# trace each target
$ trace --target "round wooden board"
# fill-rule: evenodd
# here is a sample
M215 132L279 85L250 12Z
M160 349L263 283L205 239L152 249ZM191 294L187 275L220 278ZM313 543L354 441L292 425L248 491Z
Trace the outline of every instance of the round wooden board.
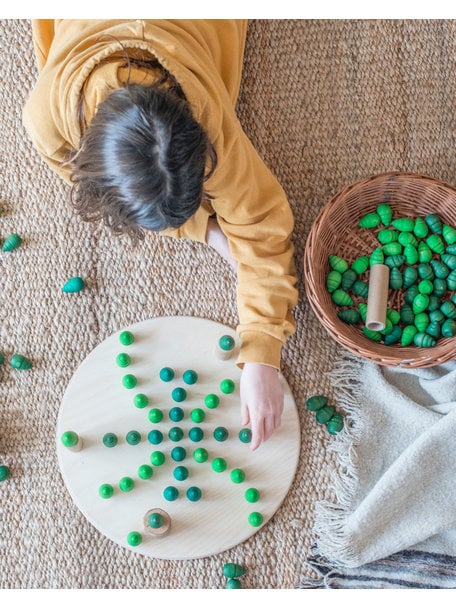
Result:
M167 559L192 559L216 554L245 541L269 521L285 498L295 475L300 449L300 424L293 397L287 384L281 375L285 393L285 405L281 426L268 441L254 451L239 439L241 425L239 390L240 370L236 365L239 343L232 329L212 321L190 317L162 317L141 322L118 331L99 344L85 359L72 377L62 400L57 423L56 438L58 460L64 481L75 503L89 521L103 534L123 547L151 557ZM171 518L170 532L158 538L145 533L143 521L146 512L156 508L164 510ZM139 465L150 464L150 454L158 449L167 456L163 465L153 467L153 476L145 481L137 473ZM230 334L237 342L229 360L220 360L215 354L219 338ZM76 452L62 446L61 435L68 430L76 432L82 440L82 449ZM167 413L175 405L183 408L186 417L180 422L172 422ZM108 431L117 434L120 442L113 448L106 448L101 440ZM151 445L147 434L154 428L161 430L165 438L160 445ZM189 486L198 486L202 491L202 498L194 503L185 496ZM183 428L184 436L179 442L169 441L168 432L173 425ZM121 492L118 481L125 476L133 478L136 486L129 492ZM181 377L188 368L196 371L199 379L194 385L186 385ZM193 408L203 408L207 417L197 425L188 417ZM204 402L205 395L215 393L221 398L217 409L208 409ZM199 463L193 459L193 451L203 446L210 454L207 462ZM179 489L179 498L171 502L164 498L163 491L169 484ZM175 462L171 457L171 449L177 446L185 448L187 455L183 462ZM110 499L102 499L97 490L104 483L112 484L115 491ZM124 347L119 340L120 332L128 329L136 338L133 344ZM140 531L144 540L134 548L126 542L130 531ZM191 441L187 432L196 425L204 430L204 438L198 442ZM123 369L116 364L116 356L122 351L131 355L131 364ZM138 381L135 389L126 389L121 382L124 374L134 374ZM137 393L146 394L150 400L146 408L138 409L132 401ZM189 475L185 481L177 481L172 474L178 465L188 467ZM131 430L140 431L142 439L138 445L129 445L124 437ZM229 430L228 439L222 442L214 440L213 431L219 425ZM175 387L186 388L186 401L176 403L170 395ZM162 422L152 424L147 414L151 408L160 408L163 412ZM158 375L163 367L174 368L175 376L171 382L163 382ZM252 487L260 491L260 500L252 504L245 499L245 490ZM225 379L233 379L236 389L230 394L221 393L220 382ZM210 465L215 458L224 458L228 466L224 472L215 472ZM234 467L245 471L245 481L235 484L229 476ZM254 527L248 521L250 512L259 512L263 517L262 526Z

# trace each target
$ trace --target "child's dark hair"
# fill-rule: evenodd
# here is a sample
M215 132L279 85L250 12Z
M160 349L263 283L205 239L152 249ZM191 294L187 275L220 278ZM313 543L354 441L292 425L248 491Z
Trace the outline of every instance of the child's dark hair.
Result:
M215 150L202 127L193 117L189 106L179 86L164 88L159 83L155 86L129 85L114 91L98 106L96 114L82 136L80 148L71 161L73 186L71 193L72 205L85 221L103 220L116 234L128 233L133 237L144 238L143 229L158 231L179 227L195 213L204 197L210 197L203 189L203 182L213 173L217 161Z

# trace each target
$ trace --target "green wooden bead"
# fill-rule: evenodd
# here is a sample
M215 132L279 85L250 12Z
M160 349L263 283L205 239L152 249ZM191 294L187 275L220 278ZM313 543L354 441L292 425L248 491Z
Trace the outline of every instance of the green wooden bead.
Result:
M418 254L418 261L422 263L424 263L428 262L432 259L433 255L433 253L429 246L428 246L426 242L422 241L420 241L417 248Z
M446 253L450 253L451 254L456 255L456 244L454 244L446 246L445 251Z
M448 266L441 261L439 260L433 260L435 259L431 260L430 264L434 272L436 278L445 279L447 278L450 272L450 270Z
M452 291L456 289L456 270L452 270L449 274L446 279L447 283L447 287Z
M404 325L413 325L414 318L415 314L414 313L411 305L406 303L404 304L403 304L400 310L400 316L401 320Z
M442 328L441 323L433 321L430 321L425 330L425 332L435 339L436 340L440 337Z
M205 411L200 408L194 408L190 413L190 417L192 421L198 424L204 421L205 419Z
M156 424L162 421L163 417L163 413L161 409L157 408L152 408L148 413L148 417L150 422L154 424Z
M404 253L406 263L410 265L413 265L417 263L419 258L419 254L418 253L417 248L412 245L408 245L404 247L403 255Z
M244 496L245 496L246 501L252 503L258 502L260 498L260 492L255 488L248 488L245 492Z
M160 451L156 450L156 451L152 452L150 456L150 461L152 465L156 466L160 466L165 463L166 458L164 453Z
M326 423L326 427L328 431L331 435L334 435L341 431L344 425L343 415L337 413L332 416L332 418Z
M207 461L209 456L208 451L204 448L198 448L194 450L193 455L193 459L198 463L202 463Z
M233 337L229 335L223 335L219 340L218 344L220 348L224 351L230 351L234 348L235 344L235 341Z
M314 395L306 400L306 408L310 411L317 411L321 409L325 406L327 405L328 401L328 397L327 397L323 395Z
M181 441L184 435L184 431L179 427L173 427L169 429L168 433L168 437L170 441L177 442Z
M225 394L230 394L234 392L235 388L235 383L230 379L225 379L220 382L220 386L219 387L221 392Z
M126 353L119 353L116 358L116 364L120 367L126 367L130 365L131 364L131 360L130 356Z
M137 379L135 375L131 374L127 374L123 376L122 381L123 386L127 389L132 389L136 387L137 383Z
M127 330L125 330L121 332L119 336L119 340L121 344L126 346L131 345L134 341L134 337L133 333Z
M138 471L138 477L141 479L145 479L143 480L150 479L153 475L153 471L152 467L146 464L139 466Z
M429 312L436 310L440 308L440 298L435 295L435 293L433 293L429 295L428 313Z
M223 458L217 457L212 461L211 466L213 471L220 473L226 470L227 466L226 460Z
M20 354L14 354L11 358L9 362L11 367L18 370L27 370L32 368L32 364L31 360L24 356Z
M352 287L352 289L353 293L358 296L365 298L367 298L368 294L368 284L364 281L360 280L356 280Z
M427 225L422 217L417 217L415 220L415 225L413 231L414 235L418 238L425 238L428 234L429 230Z
M163 516L159 513L154 512L156 513L151 513L147 519L147 522L149 526L153 529L157 529L163 526L164 521Z
M65 447L70 448L76 446L79 440L78 434L72 431L67 431L62 434L61 438L61 442Z
M439 278L435 278L433 282L433 294L437 296L439 298L443 296L446 292L448 288L448 285L447 280Z
M363 327L363 334L369 339L376 342L381 342L382 340L382 334L379 332L370 329L366 327Z
M398 255L402 254L403 250L403 249L402 245L398 242L391 242L382 246L383 253L385 256Z
M219 397L215 394L207 394L204 401L207 408L209 409L213 409L217 408L220 402L220 401Z
M390 205L386 203L382 203L377 206L376 211L379 216L381 221L384 226L389 226L391 222L393 213Z
M429 302L429 295L425 294L418 293L415 297L412 304L412 308L415 315L420 313L426 310L428 306Z
M100 497L104 499L108 499L112 497L114 493L114 487L110 484L105 483L107 484L102 484L99 488L98 493Z
M263 521L263 516L258 512L253 512L249 514L248 518L248 522L254 527L258 527L262 525Z
M394 325L392 330L389 334L385 335L384 342L387 345L391 345L399 342L402 334L402 328L398 325Z
M430 311L429 315L430 321L433 322L443 323L446 318L445 316L440 309Z
M405 267L402 274L403 282L403 287L407 289L409 287L414 284L417 280L418 276L418 272L417 268L410 266L406 266L408 267ZM405 262L405 257L404 260Z
M164 367L160 370L159 375L160 379L164 382L169 382L173 380L174 378L175 373L173 369L169 367Z
M400 233L395 230L388 229L384 229L379 231L377 237L380 243L384 245L389 243L398 241L399 234Z
M227 429L225 427L219 426L214 429L213 434L215 440L221 442L225 441L228 439L229 433Z
M451 245L456 243L456 229L446 224L443 224L442 230L442 234L443 238L447 244Z
M403 285L403 280L401 271L398 268L394 267L390 269L389 281L389 285L391 289L401 289Z
M420 293L423 294L427 295L431 294L434 288L433 283L432 281L425 279L424 279L419 282L418 287Z
M339 256L335 255L329 255L328 257L329 263L332 269L336 270L342 274L344 272L349 268L348 264L344 259Z
M249 443L251 442L252 434L251 430L249 428L245 428L240 430L238 435L241 442L244 443Z
M131 546L135 547L140 545L142 542L142 536L139 532L135 531L131 531L127 536L127 543Z
M343 290L341 289L336 289L331 295L333 302L341 306L351 306L354 304L353 300L349 294Z
M415 298L419 293L418 286L416 285L412 285L406 290L404 295L405 301L408 304L412 305Z
M107 432L109 433L105 433L102 439L102 443L106 446L105 447L111 448L115 447L118 443L118 438L116 434L111 432Z
M364 302L360 302L358 305L358 309L360 313L360 315L363 321L366 321L367 313L367 304Z
M453 302L449 301L445 301L441 306L440 309L441 311L445 316L446 317L450 319L455 319L456 317L456 306Z
M372 266L378 264L383 264L384 262L384 253L381 247L376 247L372 252L370 256L369 262L370 266Z
M3 252L8 252L12 251L16 249L20 246L22 242L22 238L16 233L13 233L6 238L3 244L2 249Z
M149 401L148 397L145 394L139 393L134 396L133 400L134 406L138 408L138 409L142 409L146 407L148 405Z
M140 443L141 441L141 435L138 431L134 430L127 432L126 438L126 442L130 445L136 445Z
M370 212L372 213L368 213L362 217L359 221L358 226L362 228L372 228L377 227L380 223L381 220L379 215L375 212Z
M422 263L418 264L417 271L418 274L421 279L429 280L433 280L435 277L434 271L430 263L426 262L427 263ZM415 269L411 267L410 267L413 271Z
M453 319L448 319L442 324L441 329L441 335L447 338L452 337L456 335L456 321Z
M85 288L85 282L80 276L76 276L69 279L62 287L62 292L67 293L75 293L79 292Z
M365 255L359 257L354 260L351 266L351 269L359 275L363 274L368 269L369 265L369 256Z
M414 324L416 328L417 328L420 333L425 332L427 327L429 323L429 319L428 315L424 312L421 312L415 316Z
M203 440L204 436L204 432L202 428L198 427L193 427L189 429L188 436L191 442L198 442Z
M401 339L401 345L404 346L408 346L413 343L414 337L418 332L417 328L413 325L408 325L403 328Z
M402 266L404 264L405 260L405 256L401 254L397 254L399 255L389 255L385 257L384 264L390 268L390 269L394 267L398 268Z
M243 587L242 586L241 582L237 579L228 579L225 585L225 588L228 589L240 589Z
M425 216L424 220L432 232L438 235L442 234L443 224L443 223L440 217L436 214L427 214L429 215Z
M163 434L160 430L156 429L152 429L148 434L148 441L153 445L159 445L163 440Z
M393 325L396 325L401 321L400 312L396 310L391 308L387 308L386 317L391 321Z
M232 482L237 484L242 483L245 479L245 473L242 469L236 468L237 469L233 469L230 473L230 478Z
M432 234L426 238L426 242L430 249L434 252L440 255L444 253L445 249L442 239L436 234Z
M240 565L233 563L225 563L222 570L224 576L228 578L237 578L243 576L246 572L246 570Z
M354 283L357 279L358 275L355 271L351 269L347 269L342 275L341 286L342 290L347 290L351 288Z
M351 324L356 324L360 320L361 316L359 312L355 309L343 309L345 310L338 311L337 315L340 319L346 323Z
M0 365L2 365L4 363L5 359L5 357L3 353L1 351L0 353Z
M124 477L120 479L119 484L119 489L124 492L129 492L133 490L135 486L135 484L134 480L130 477Z
M429 348L435 346L436 342L429 334L418 332L420 333L416 333L413 340L415 345L422 348Z
M392 220L391 224L400 232L412 232L414 228L415 224L415 220L411 218L405 217L404 218L400 218L393 220Z
M456 269L456 255L454 254L445 253L441 255L441 259L444 264L450 269L452 270Z
M418 247L418 241L415 237L411 232L400 232L398 238L398 242L404 247L408 246L406 245L411 245L416 248Z
M196 371L192 370L186 370L183 374L183 379L184 383L188 385L192 385L196 383L198 379L198 375Z
M342 274L339 272L335 270L331 270L328 274L326 280L326 287L329 293L333 292L340 287L342 280Z
M334 406L328 405L327 405L322 408L316 412L316 418L317 422L321 424L325 424L334 414L335 410Z

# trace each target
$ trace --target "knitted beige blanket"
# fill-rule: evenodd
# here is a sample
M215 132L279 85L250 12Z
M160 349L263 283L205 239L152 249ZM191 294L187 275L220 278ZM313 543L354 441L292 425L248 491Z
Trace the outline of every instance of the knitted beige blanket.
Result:
M338 470L337 455L327 449L335 441L305 408L305 400L314 393L327 393L336 404L338 397L328 377L340 351L307 304L303 284L302 259L307 234L320 208L346 185L367 176L393 170L419 172L455 184L456 23L448 20L406 21L285 20L253 20L249 26L238 114L244 129L288 194L295 218L294 236L300 293L295 313L298 329L283 351L283 372L293 392L300 415L302 446L296 477L285 500L271 521L244 543L217 556L183 562L147 559L119 547L98 533L73 504L60 475L55 450L55 425L63 393L80 362L103 340L121 327L156 316L183 315L203 317L235 327L237 320L235 278L229 267L204 245L150 236L135 250L127 240L112 237L103 227L85 225L71 213L67 187L48 169L30 145L21 123L21 109L36 80L29 21L0 19L0 238L17 231L23 238L22 247L9 255L0 254L0 349L7 359L16 352L31 358L33 369L16 371L7 364L0 366L0 463L10 466L11 477L0 485L0 588L46 588L207 589L224 587L222 565L229 561L240 563L248 570L242 581L245 588L292 589L305 576L314 576L309 560L314 540L315 503L336 500L331 475ZM88 289L74 298L65 298L60 289L67 278L76 274L86 277Z

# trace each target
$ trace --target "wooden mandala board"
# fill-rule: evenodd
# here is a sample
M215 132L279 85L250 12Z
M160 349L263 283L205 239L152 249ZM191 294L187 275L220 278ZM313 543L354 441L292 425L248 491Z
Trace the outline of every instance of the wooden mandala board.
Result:
M137 553L161 559L193 559L220 553L248 539L270 520L286 496L295 475L300 449L300 424L293 397L285 380L280 376L285 392L285 404L281 426L270 439L254 451L239 439L241 425L239 390L240 370L236 365L239 343L232 329L212 321L190 317L162 317L145 321L119 330L101 343L86 357L70 381L62 401L57 422L56 439L58 461L65 484L76 505L97 530L116 543ZM157 537L145 533L143 519L147 511L157 508L164 510L172 519L168 535ZM153 476L145 481L137 473L139 465L150 464L150 455L156 449L166 454L166 461L160 466L153 466ZM215 354L219 338L230 334L237 342L229 360L220 360ZM82 450L74 452L62 445L61 435L68 430L76 432L82 440ZM148 440L148 432L154 428L161 429L165 438L160 445L152 445ZM180 422L172 422L167 413L175 405L183 408L186 417ZM106 448L101 440L106 432L116 433L120 442L113 448ZM184 429L184 438L178 442L169 441L168 430L174 425ZM173 502L164 499L163 490L169 484L179 489L179 498ZM171 457L171 449L177 446L184 447L188 454L183 462L175 462ZM198 381L192 385L185 385L181 376L188 368L197 371ZM205 411L205 421L196 425L189 417L190 410L198 407ZM118 481L125 476L133 478L136 486L129 492L121 492ZM107 482L115 488L112 498L104 499L98 495L99 486ZM171 367L176 372L173 381L163 383L158 374L163 367ZM172 473L179 464L188 467L189 475L185 481L177 481ZM209 392L221 397L217 409L208 409L203 402ZM199 425L204 431L204 439L192 443L187 430ZM186 489L197 485L202 491L201 500L193 502L186 497ZM210 455L206 462L198 463L192 457L194 449L204 447ZM137 392L149 396L148 406L139 410L132 399ZM140 431L142 439L138 445L129 445L124 437L131 430ZM149 421L148 413L151 408L163 409L163 421L154 424ZM123 369L116 364L116 357L122 351L131 355L131 364ZM134 548L126 542L130 531L140 531L143 541ZM126 389L121 382L126 373L135 375L138 381L135 389ZM245 490L252 487L260 491L260 499L255 504L245 500ZM170 396L175 387L185 388L188 397L178 404ZM225 442L214 440L213 430L221 425L230 432ZM236 389L230 394L221 393L220 382L225 379L233 379ZM240 467L246 473L243 483L233 483L229 472ZM135 338L133 345L123 346L118 337L125 330L132 332ZM248 521L249 514L255 511L263 515L263 524L254 528ZM210 464L217 457L226 459L227 469L216 473Z

